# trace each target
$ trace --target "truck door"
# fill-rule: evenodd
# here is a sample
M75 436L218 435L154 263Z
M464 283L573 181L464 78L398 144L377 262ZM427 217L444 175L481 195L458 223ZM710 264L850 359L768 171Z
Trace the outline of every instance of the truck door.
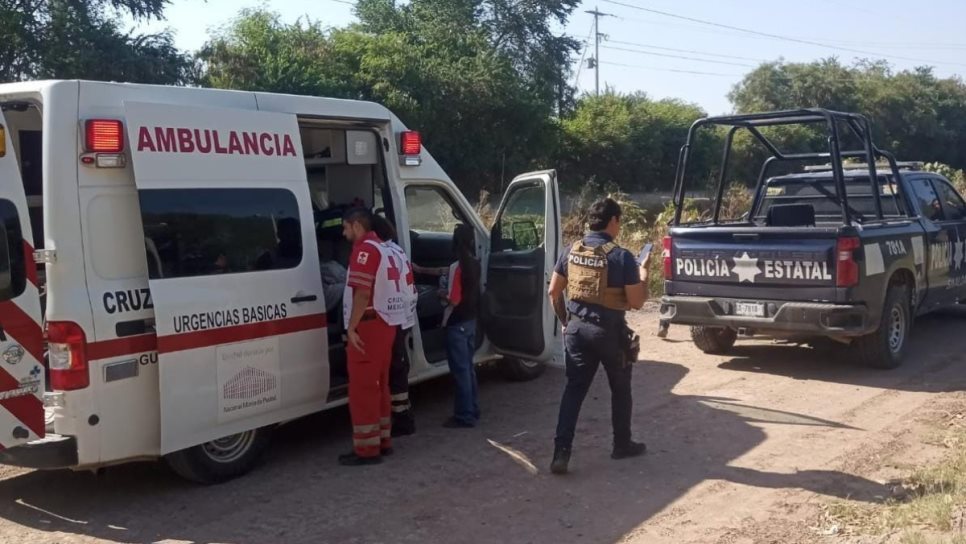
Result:
M957 224L946 220L944 209L940 196L930 179L926 177L917 177L909 180L925 232L925 272L928 284L923 303L924 308L932 308L952 302L953 293L949 287L954 264L957 239L959 235Z
M33 257L32 234L24 188L11 138L5 120L0 112L0 450L43 437L45 428L43 400L45 372L42 321L39 297L37 268Z
M946 303L955 303L966 297L966 203L949 182L942 178L934 177L932 183L941 204L943 212L942 228L947 231L950 241L947 291L949 296L944 297Z
M559 198L555 171L542 171L520 175L511 182L502 200L491 231L491 245L487 268L487 280L484 298L484 323L487 336L498 353L537 361L547 361L553 357L555 337L559 328L547 295L550 278L561 248L559 221Z
M156 264L149 272L149 284L155 307L161 407L161 454L168 453L317 411L322 407L329 388L325 310L312 211L296 116L237 109L205 108L126 102L125 111L146 246Z

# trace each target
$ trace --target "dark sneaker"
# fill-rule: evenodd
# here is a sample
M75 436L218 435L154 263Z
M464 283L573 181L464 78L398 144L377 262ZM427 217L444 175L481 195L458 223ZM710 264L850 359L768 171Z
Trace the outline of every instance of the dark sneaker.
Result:
M391 437L399 437L415 434L415 423L412 415L407 416L394 417L392 422L391 433Z
M382 463L382 459L381 456L371 457L360 457L353 452L347 454L339 455L338 460L339 464L345 466L356 466L373 465Z
M558 475L562 475L568 472L569 463L571 455L571 448L555 447L553 459L550 467L551 473Z
M392 447L389 447L385 448L381 448L380 451L381 456L385 457L386 456L390 456L394 453L394 449Z
M441 425L445 428L449 428L453 429L458 428L473 428L476 426L474 424L465 422L457 419L454 417L450 417Z
M646 445L643 443L639 443L631 441L621 446L615 445L611 454L611 458L616 460L640 456L646 452Z

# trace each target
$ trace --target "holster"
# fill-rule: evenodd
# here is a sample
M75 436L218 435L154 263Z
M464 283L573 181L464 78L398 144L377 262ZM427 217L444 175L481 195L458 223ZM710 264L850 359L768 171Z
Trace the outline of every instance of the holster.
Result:
M619 338L621 351L624 357L625 364L632 364L638 361L640 349L640 337L631 328L624 324Z

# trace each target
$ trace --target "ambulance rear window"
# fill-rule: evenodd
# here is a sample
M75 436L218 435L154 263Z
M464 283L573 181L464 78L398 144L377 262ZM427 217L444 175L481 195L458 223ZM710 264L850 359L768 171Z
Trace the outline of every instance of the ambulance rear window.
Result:
M145 235L145 246L149 268L149 277L153 279L187 277L286 269L298 266L302 258L302 241L297 200L293 192L283 189L155 189L140 191L140 203Z

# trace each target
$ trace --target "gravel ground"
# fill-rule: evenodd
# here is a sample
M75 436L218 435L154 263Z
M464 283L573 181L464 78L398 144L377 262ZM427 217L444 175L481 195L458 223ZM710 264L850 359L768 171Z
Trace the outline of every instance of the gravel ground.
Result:
M917 324L907 363L900 370L883 372L854 366L844 353L825 353L763 341L742 341L730 356L706 356L692 347L685 327L673 327L667 341L655 338L656 313L636 312L631 319L644 338L641 361L635 369L635 434L650 446L646 457L620 461L609 459L610 433L609 395L602 370L583 408L570 476L554 477L548 472L557 407L564 382L563 370L551 367L542 378L528 383L506 383L491 371L481 373L482 426L472 430L441 429L451 404L449 382L443 378L414 389L419 433L396 441L396 454L379 467L339 468L334 459L349 446L349 430L345 408L285 425L264 464L248 476L219 486L202 487L182 482L159 463L140 463L109 469L102 473L38 472L0 466L0 543L71 542L263 543L286 542L366 543L485 542L518 543L602 542L673 543L815 542L830 538L818 520L822 502L848 497L860 501L881 501L889 493L884 483L905 462L928 458L921 439L927 427L923 419L937 403L966 402L962 331L966 311L927 318Z

